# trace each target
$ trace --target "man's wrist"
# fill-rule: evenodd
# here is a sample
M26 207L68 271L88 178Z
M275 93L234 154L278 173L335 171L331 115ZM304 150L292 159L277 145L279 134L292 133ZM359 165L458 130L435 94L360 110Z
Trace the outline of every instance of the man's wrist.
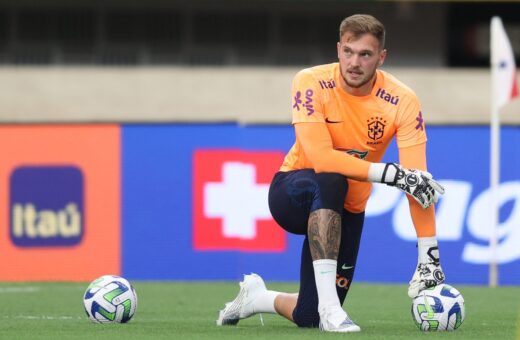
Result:
M391 185L395 185L397 179L397 175L400 170L400 165L393 163L371 163L369 168L368 175L368 180L371 182L385 183Z
M418 241L417 245L418 249L418 262L421 263L439 262L439 256L438 243L436 237L432 236L433 237L418 237Z
M381 183L386 166L386 164L384 163L371 163L369 168L368 175L368 181L373 182Z

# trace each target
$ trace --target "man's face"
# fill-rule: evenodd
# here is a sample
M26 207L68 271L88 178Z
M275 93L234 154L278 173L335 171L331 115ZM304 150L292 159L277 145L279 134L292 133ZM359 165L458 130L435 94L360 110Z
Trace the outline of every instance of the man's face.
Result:
M341 72L347 86L347 90L351 90L357 94L367 95L373 86L371 82L374 78L377 67L381 65L384 61L386 56L386 50L379 50L379 41L373 35L368 33L362 35L355 39L351 32L346 32L341 38L340 42L337 43L337 49Z

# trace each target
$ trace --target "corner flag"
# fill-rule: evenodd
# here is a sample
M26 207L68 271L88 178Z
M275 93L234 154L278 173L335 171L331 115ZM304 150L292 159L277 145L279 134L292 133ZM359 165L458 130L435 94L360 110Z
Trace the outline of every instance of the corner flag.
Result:
M492 100L496 109L500 108L519 95L518 85L517 81L515 61L512 47L500 18L495 16L491 21L491 56L492 78Z
M499 215L499 193L498 191L500 179L500 128L499 109L505 105L519 94L517 80L515 61L512 47L506 33L500 18L495 16L491 20L491 40L490 44L491 54L491 111L490 156L490 188L491 196L490 213L491 217L490 222L490 242L489 284L492 288L498 285L498 271L497 250Z

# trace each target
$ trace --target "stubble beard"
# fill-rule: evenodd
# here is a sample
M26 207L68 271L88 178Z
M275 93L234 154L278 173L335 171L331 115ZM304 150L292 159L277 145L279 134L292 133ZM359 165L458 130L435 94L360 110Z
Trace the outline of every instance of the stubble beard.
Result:
M349 87L358 89L370 82L374 77L376 70L376 69L373 70L368 77L364 77L360 82L355 82L357 83L350 82L346 76L346 70L344 74L344 72L341 66L340 64L340 73L344 81Z

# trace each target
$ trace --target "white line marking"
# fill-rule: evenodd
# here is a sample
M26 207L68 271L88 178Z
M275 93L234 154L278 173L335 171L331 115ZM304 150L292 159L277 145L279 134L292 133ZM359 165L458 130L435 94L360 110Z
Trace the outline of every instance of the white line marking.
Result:
M14 286L10 286L12 287L0 287L0 294L4 294L21 293L32 293L40 291L40 287L32 286L24 286L20 287Z
M2 318L7 319L19 319L40 320L64 320L81 319L85 319L82 317L64 316L60 316L40 315L41 316L35 315L16 315L14 316L5 316Z

